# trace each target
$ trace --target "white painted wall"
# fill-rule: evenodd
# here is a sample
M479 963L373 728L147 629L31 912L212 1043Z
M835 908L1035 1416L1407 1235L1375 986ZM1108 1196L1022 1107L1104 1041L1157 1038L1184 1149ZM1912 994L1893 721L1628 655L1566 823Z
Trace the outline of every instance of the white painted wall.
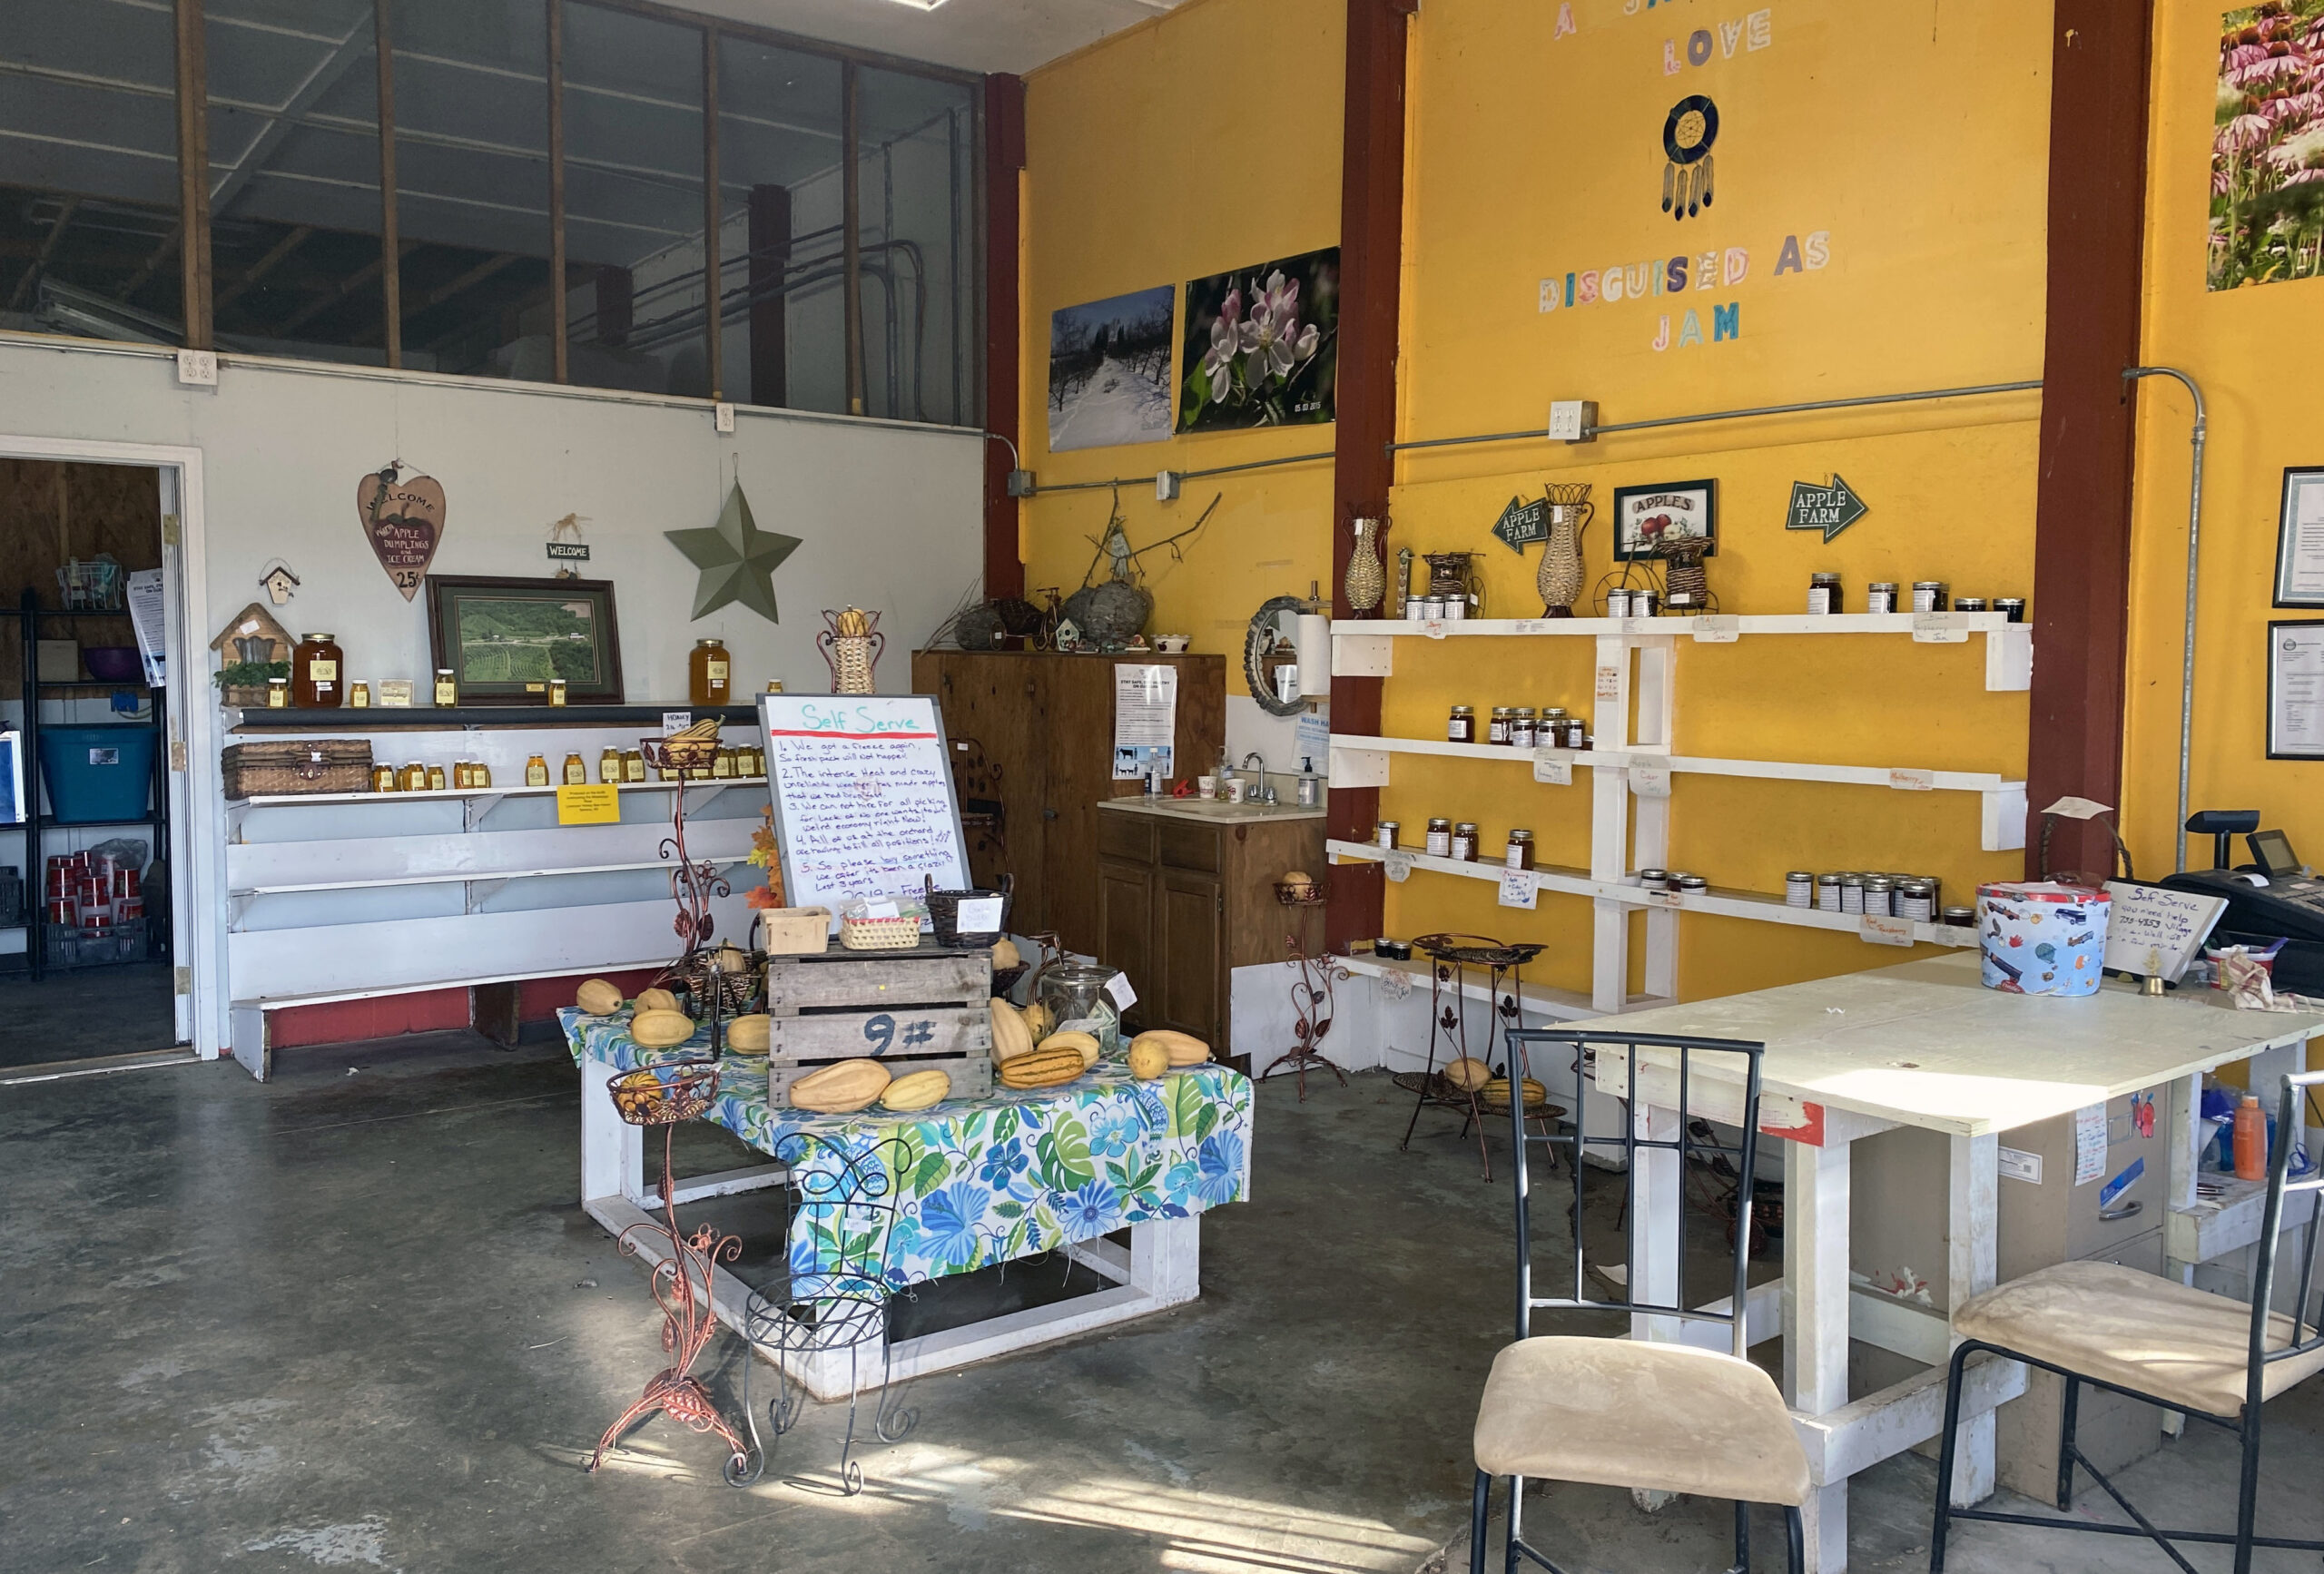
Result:
M445 539L432 569L438 573L543 576L554 571L543 550L551 521L577 511L592 554L584 575L615 581L625 686L633 703L684 699L687 654L695 636L723 634L734 658L738 693L781 675L793 689L822 690L829 675L812 644L822 609L852 604L883 612L882 688L909 690L909 652L979 584L982 438L959 430L740 409L734 435L716 434L708 406L678 401L606 399L484 379L385 377L281 363L228 361L215 390L180 389L172 359L90 350L65 341L0 339L0 434L197 446L208 460L207 598L221 621L259 595L258 574L277 555L289 562L303 587L278 616L291 632L336 632L353 680L429 676L425 597L407 605L376 561L356 519L358 479L398 457L440 481L448 496ZM803 544L774 576L782 625L731 605L695 624L689 616L697 575L663 532L713 525L736 465L761 528L802 536Z

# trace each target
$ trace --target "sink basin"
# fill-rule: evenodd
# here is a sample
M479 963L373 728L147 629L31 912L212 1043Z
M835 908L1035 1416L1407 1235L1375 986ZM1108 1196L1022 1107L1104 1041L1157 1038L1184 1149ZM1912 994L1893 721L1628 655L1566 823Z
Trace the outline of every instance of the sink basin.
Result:
M1323 812L1320 805L1304 808L1294 802L1269 806L1262 803L1230 802L1211 799L1196 798L1148 800L1140 798L1115 800L1115 803L1126 806L1135 805L1139 811L1208 819L1244 820L1305 814L1312 815Z

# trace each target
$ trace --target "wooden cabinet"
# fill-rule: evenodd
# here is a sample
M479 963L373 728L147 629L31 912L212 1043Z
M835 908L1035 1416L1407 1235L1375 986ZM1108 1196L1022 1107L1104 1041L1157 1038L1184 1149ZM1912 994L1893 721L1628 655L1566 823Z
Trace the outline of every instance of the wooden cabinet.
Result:
M1267 1047L1231 1043L1229 974L1233 968L1282 962L1294 915L1275 900L1274 881L1294 868L1314 872L1323 868L1324 822L1321 813L1212 819L1131 801L1098 811L1099 959L1127 974L1140 998L1127 1018L1134 1028L1163 1028L1189 1033L1210 1042L1220 1058L1248 1055Z
M1017 880L1012 928L1023 935L1053 930L1071 950L1102 956L1108 945L1152 944L1153 930L1108 936L1101 910L1098 804L1108 799L1142 793L1142 783L1112 778L1114 669L1123 664L1170 665L1178 674L1175 775L1187 779L1210 771L1225 741L1225 658L1218 655L1068 655L1049 653L921 651L912 654L913 691L938 698L965 798L989 796L997 824L989 833L969 827L971 875L988 886L1005 870ZM981 759L981 788L970 789L961 767ZM1125 891L1114 906L1124 914L1141 904Z

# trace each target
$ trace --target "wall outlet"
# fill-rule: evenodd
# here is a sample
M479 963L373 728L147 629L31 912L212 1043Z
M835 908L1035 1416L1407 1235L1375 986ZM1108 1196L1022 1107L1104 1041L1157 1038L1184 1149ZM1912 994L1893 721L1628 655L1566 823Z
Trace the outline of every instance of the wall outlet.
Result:
M216 353L209 350L182 349L177 352L177 380L182 386L216 387L218 383L218 367Z
M1156 497L1157 501L1167 502L1178 500L1181 495L1183 477L1180 473L1164 470L1157 473L1156 479Z
M716 402L714 407L715 430L722 434L732 434L735 428L735 406L728 402Z
M1572 443L1593 441L1597 418L1597 407L1594 401L1580 400L1559 400L1551 403L1547 436L1549 440Z

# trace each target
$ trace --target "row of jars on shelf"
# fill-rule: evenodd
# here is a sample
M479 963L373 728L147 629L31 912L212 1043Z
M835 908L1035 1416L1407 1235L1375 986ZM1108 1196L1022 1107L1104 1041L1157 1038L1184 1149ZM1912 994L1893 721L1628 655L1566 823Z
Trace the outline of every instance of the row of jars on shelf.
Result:
M2023 597L1953 596L1947 582L1932 580L1912 582L1907 600L1898 582L1872 581L1866 585L1865 613L1876 614L1948 612L1980 613L1990 611L2004 613L2010 623L2024 623L2027 605ZM1838 615L1846 611L1844 581L1838 573L1811 573L1807 611L1811 615Z
M1543 707L1538 712L1531 706L1491 706L1483 737L1479 737L1475 706L1462 704L1452 705L1447 723L1447 741L1457 743L1483 743L1525 749L1540 746L1584 750L1590 743L1585 718L1556 706Z
M640 751L606 748L600 753L596 779L598 784L644 783L650 781L753 779L765 775L764 751L754 744L737 747L720 747L711 763L686 770L648 767ZM381 762L372 769L372 790L377 792L487 789L493 785L490 766L481 762L459 761L448 768L413 762L399 768ZM531 754L525 769L525 786L590 785L589 771L581 753L569 752L554 779L546 755Z
M290 676L268 679L267 703L270 708L369 708L373 700L370 682L346 680L344 653L332 632L306 633L293 649ZM698 638L689 659L689 701L696 706L724 705L732 700L731 659L720 637ZM438 668L435 674L431 694L433 705L447 709L459 704L458 677L453 668ZM567 681L561 677L550 677L541 686L546 704L560 708L567 703ZM768 693L781 693L780 680L769 682Z

